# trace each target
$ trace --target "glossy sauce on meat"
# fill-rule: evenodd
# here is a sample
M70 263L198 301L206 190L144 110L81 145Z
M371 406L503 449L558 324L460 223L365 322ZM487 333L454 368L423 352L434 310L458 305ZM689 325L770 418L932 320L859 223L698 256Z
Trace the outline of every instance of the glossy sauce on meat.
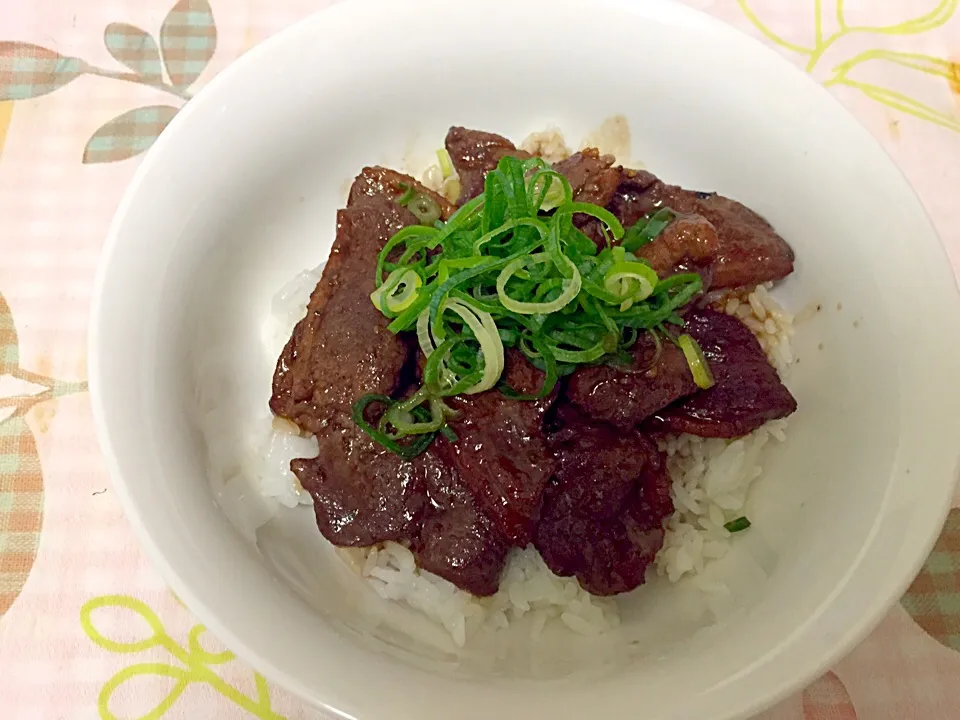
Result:
M397 182L415 182L410 178L376 168L364 170L350 191L351 204L338 214L337 237L322 278L311 297L306 316L298 324L279 359L270 404L274 412L317 436L319 457L294 461L291 466L304 488L312 495L318 527L326 538L338 546L368 546L387 540L410 542L424 567L479 595L494 593L506 552L506 542L493 532L491 523L479 514L457 471L431 449L408 462L378 444L359 428L350 416L353 403L367 393L390 394L400 390L411 350L408 341L386 330L387 320L370 303L376 258L385 242L400 228L416 223L416 218L396 203Z
M359 428L346 412L336 412L316 435L319 446L318 458L293 460L291 468L303 486L312 496L318 526L322 534L335 545L364 547L388 540L401 541L416 537L427 502L424 482L434 470L432 457L424 454L408 462L378 444Z
M571 375L565 395L586 415L596 420L605 421L621 428L632 428L657 411L679 399L695 393L698 389L681 350L670 342L664 342L658 358L655 349L655 344L648 334L641 334L632 351L634 366L630 368L602 365L581 368Z
M649 172L614 166L612 156L601 156L595 148L588 148L553 166L570 181L576 200L595 203L611 211L626 228L663 207L669 207L680 214L679 227L667 230L639 254L649 260L661 276L680 271L698 271L706 274L712 289L749 287L782 279L792 272L794 257L792 249L765 219L739 202L714 193L693 191L665 183ZM461 180L461 204L483 192L485 176L506 154L526 158L529 154L517 149L510 140L492 133L455 127L448 132L445 144ZM601 248L604 241L595 221L580 214L574 220Z
M433 199L441 210L441 219L445 220L449 218L456 209L445 197L427 188L410 176L387 168L377 166L365 168L351 186L348 201L348 208L369 198L396 200L402 196L409 188L413 188L417 193L425 195Z
M696 244L680 243L680 248L688 248L678 253L669 246L676 245L676 238L666 231L640 254L654 257L664 271L670 257L680 261L686 258L709 267L712 289L752 287L762 283L780 280L792 272L794 257L792 249L760 215L738 202L717 194L692 191L664 183L646 171L628 171L608 207L627 228L643 217L662 207L669 207L683 216L697 216L712 225L716 236L716 244L711 253L712 240L702 235Z
M275 414L289 419L308 432L317 433L334 411L348 412L355 400L368 393L389 394L397 389L409 352L408 342L387 330L388 320L373 307L369 298L374 289L374 270L377 254L389 238L400 229L417 222L416 217L390 199L371 197L337 213L337 236L321 280L311 297L305 318L297 324L277 363L270 406Z
M501 573L509 547L508 542L496 529L493 522L480 511L474 498L452 465L446 462L437 462L433 471L427 476L426 489L430 501L424 516L421 530L413 546L418 565L425 570L435 573L477 596L492 595L498 590ZM434 457L434 452L431 448L427 453Z
M459 176L461 188L461 193L457 203L462 204L482 194L484 190L485 175L496 167L499 161L505 156L510 155L522 158L529 158L530 154L516 148L512 142L498 134L452 126L445 139L445 147Z
M712 388L697 393L655 414L648 424L649 429L679 433L689 433L703 437L736 438L752 432L768 421L792 415L798 404L770 364L753 333L738 318L710 310L701 310L687 315L685 329L699 344L709 364L716 382Z
M702 272L708 269L712 270L712 265L720 252L721 244L715 227L701 215L692 214L679 216L664 229L656 239L639 249L636 254L648 262L661 279L679 272ZM710 283L714 274L710 271Z
M457 469L476 498L479 505L501 534L517 547L523 547L530 541L538 515L543 492L554 466L553 457L547 446L543 430L544 416L554 400L553 396L539 400L527 401L507 398L496 389L476 395L458 397L449 403L459 414L448 423L459 439L453 443L443 442L440 450ZM505 379L510 386L522 393L533 393L540 387L543 375L517 351L509 351L506 358Z
M598 149L588 148L554 164L553 169L565 176L570 183L575 201L592 203L604 207L610 202L620 183L621 169L612 167L616 159L610 155L600 155Z
M553 169L565 176L570 183L574 201L593 203L603 208L611 201L620 183L623 168L613 167L615 160L611 155L600 155L597 149L587 148L553 165ZM601 249L605 246L606 240L598 220L581 212L573 216L574 224Z
M663 522L673 511L669 479L663 458L652 441L635 431L621 432L606 426L573 421L553 439L558 459L558 471L546 494L541 518L534 543L550 569L560 576L575 576L585 589L596 595L612 595L632 590L644 582L647 570L663 543Z

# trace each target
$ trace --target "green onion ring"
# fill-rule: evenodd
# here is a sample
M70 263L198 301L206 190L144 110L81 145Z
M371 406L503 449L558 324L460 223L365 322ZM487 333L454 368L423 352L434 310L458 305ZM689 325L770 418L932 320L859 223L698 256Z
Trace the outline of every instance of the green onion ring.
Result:
M438 322L444 311L449 310L460 316L473 333L480 346L480 351L484 360L484 368L482 378L462 393L466 394L475 394L494 388L504 368L504 351L495 322L490 314L472 307L460 300L450 299L443 304L441 311L434 320L431 327L434 337L440 339L443 334Z
M646 264L637 262L622 261L615 262L612 266L604 275L604 290L618 296L622 300L621 310L625 310L634 303L644 300L652 294L659 280L655 271Z
M414 214L418 219L421 225L432 227L441 217L441 211L440 206L435 199L424 193L419 193L412 198L406 206L408 210Z
M384 404L388 407L393 404L393 400L387 396L374 394L368 394L360 398L351 408L351 415L354 422L375 441L383 447L405 459L412 459L426 450L434 438L434 434L429 434L418 436L410 443L401 443L367 422L365 412L368 406L374 403Z
M581 276L576 266L566 256L562 257L573 274L569 280L564 280L564 289L560 296L553 301L532 303L515 300L507 295L506 284L517 271L525 267L529 263L538 263L551 262L552 258L545 252L514 259L504 267L497 279L496 285L499 298L505 308L515 313L528 315L553 313L564 307L579 294L581 287Z
M390 316L394 316L406 309L416 301L419 289L422 285L422 278L414 269L407 267L393 270L382 285L371 293L370 298L374 306L381 312Z
M701 389L708 389L714 385L715 381L707 361L700 346L693 337L687 334L683 334L678 337L676 342L682 351L689 367L695 383Z

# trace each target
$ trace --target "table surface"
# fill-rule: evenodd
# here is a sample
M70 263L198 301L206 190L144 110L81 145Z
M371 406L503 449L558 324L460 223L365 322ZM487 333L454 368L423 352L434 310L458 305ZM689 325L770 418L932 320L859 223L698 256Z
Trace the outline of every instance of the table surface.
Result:
M181 106L220 70L262 39L329 3L324 0L178 0L110 0L35 0L0 4L0 334L0 696L5 719L79 719L318 718L323 716L265 681L210 638L175 599L138 548L109 484L93 433L86 379L85 340L93 278L109 220L142 154ZM768 43L826 85L882 143L919 192L946 245L954 268L960 270L960 63L960 0L687 0ZM763 715L764 720L952 720L960 716L960 494L938 544L904 598L862 645L814 684Z

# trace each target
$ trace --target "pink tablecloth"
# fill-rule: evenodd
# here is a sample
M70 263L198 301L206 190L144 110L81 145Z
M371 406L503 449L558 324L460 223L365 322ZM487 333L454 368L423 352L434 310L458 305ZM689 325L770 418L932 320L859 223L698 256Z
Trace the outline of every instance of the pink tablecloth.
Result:
M319 715L258 676L209 638L171 594L140 552L110 488L93 434L86 386L85 339L92 280L108 222L141 154L194 91L253 44L326 4L328 0L211 0L140 0L37 0L0 4L0 320L0 717L17 719L130 718L305 718ZM918 190L938 226L956 269L960 269L960 64L960 0L688 0L693 4L766 41L828 86L886 147ZM823 678L763 716L768 720L952 720L960 717L960 498L937 547L911 589L872 636Z

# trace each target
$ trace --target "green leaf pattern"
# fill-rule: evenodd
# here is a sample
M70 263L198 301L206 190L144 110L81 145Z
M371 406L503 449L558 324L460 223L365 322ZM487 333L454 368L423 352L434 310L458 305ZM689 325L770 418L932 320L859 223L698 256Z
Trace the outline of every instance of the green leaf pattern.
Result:
M166 15L159 30L159 42L146 30L127 23L116 22L106 25L103 38L107 51L125 70L97 67L78 58L64 56L53 50L26 42L10 41L0 42L0 101L26 100L43 96L63 87L84 74L151 87L185 102L191 98L190 90L210 64L217 47L217 29L209 0L178 0ZM139 155L150 147L179 109L179 105L156 104L127 111L101 125L88 140L82 155L83 163L90 164L121 161Z
M0 42L0 100L24 100L43 96L65 86L86 71L86 65L81 59L62 56L55 51L28 42Z
M174 87L184 90L195 82L209 63L216 49L217 33L212 11L207 0L179 0L168 14L162 25L160 32L160 42L165 66Z
M125 23L112 23L107 26L104 35L104 43L111 56L141 77L162 81L162 66L159 47L153 37L144 30Z
M868 98L896 110L960 133L960 120L954 103L939 108L914 96L920 83L930 82L930 78L943 83L941 87L960 95L960 70L956 64L944 59L925 54L880 48L875 48L853 55L830 69L830 75L823 81L826 86L842 86L859 92ZM909 37L941 28L956 15L960 0L940 0L928 11L898 23L870 25L848 23L845 0L817 0L812 5L813 12L810 17L814 38L814 45L809 47L795 43L776 33L751 6L751 0L736 0L747 20L769 41L780 48L805 58L806 71L813 72L824 65L829 50L834 57L850 38L876 38L880 43L885 36ZM902 87L888 87L885 81L870 82L862 77L864 71L877 64L895 64L911 71L914 76L912 82ZM831 18L835 29L832 33L825 32L825 18Z
M60 396L86 390L86 383L62 382L50 377L31 372L20 367L19 341L13 315L4 298L0 294L0 556L4 556L0 568L0 617L12 606L28 577L38 549L43 509L43 478L35 440L26 420L27 413L37 405Z
M155 705L138 720L157 720L176 704L183 692L192 684L206 684L238 707L261 720L285 720L272 707L269 689L265 678L254 672L256 696L248 696L221 678L213 668L235 660L235 655L229 651L211 652L202 645L200 639L206 631L202 625L194 625L188 633L186 647L178 643L166 630L158 615L145 603L137 598L121 595L111 595L94 598L84 604L80 612L81 627L92 642L110 653L132 655L155 649L163 649L174 662L137 662L123 668L105 683L98 698L98 707L101 720L123 720L114 713L111 701L115 693L127 683L141 677L161 678L173 681L172 685L161 683L152 683L157 688L171 687L166 693L158 699L142 698L145 706L155 701ZM138 640L114 639L98 628L96 620L98 613L107 612L114 615L133 614L141 625L145 625L150 633ZM115 619L114 625L131 624L122 620Z
M150 147L166 126L178 112L177 108L164 105L137 108L127 112L109 121L95 131L87 143L83 155L83 162L88 164L120 161L138 155Z

